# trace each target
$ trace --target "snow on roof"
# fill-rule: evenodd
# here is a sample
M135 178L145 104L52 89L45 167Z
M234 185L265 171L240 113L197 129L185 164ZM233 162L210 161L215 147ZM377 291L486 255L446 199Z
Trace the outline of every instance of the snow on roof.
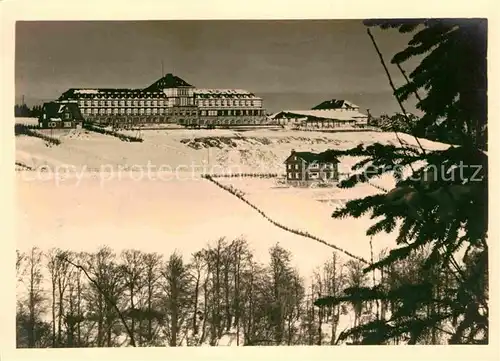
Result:
M196 88L198 89L194 89L194 93L197 94L237 94L248 95L252 93L248 91L241 89L227 89L207 88Z
M355 108L359 108L359 106L349 101L345 100L344 101L344 105L348 106L346 107Z
M75 89L75 93L86 94L98 94L99 92L99 90L97 89Z
M327 109L329 110L284 110L272 116L274 117L282 113L287 113L289 114L316 118L338 120L351 120L362 119L367 118L367 116L357 111L351 110Z
M323 109L321 110L332 109L359 109L359 106L349 101L341 99L332 99L323 102L319 104L312 108L312 110L318 110Z
M194 96L201 98L241 98L257 100L263 100L252 92L242 89L227 89L205 88L194 89Z

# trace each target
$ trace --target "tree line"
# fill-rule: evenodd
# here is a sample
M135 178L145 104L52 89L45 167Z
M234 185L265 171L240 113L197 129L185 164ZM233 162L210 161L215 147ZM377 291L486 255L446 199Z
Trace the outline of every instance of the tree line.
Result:
M41 105L35 105L31 108L29 107L25 104L16 104L14 107L14 111L15 117L32 117L37 118L42 114L42 110L43 110Z
M438 131L438 125L433 124L424 130L423 131L418 129L418 125L422 118L414 114L410 113L402 114L404 113L396 113L391 115L383 114L378 117L374 117L370 119L370 125L376 127L385 132L399 132L411 135L417 135L423 138L439 142L443 140Z
M92 253L68 251L56 248L45 251L35 247L26 252L17 252L17 348L34 348L148 346L182 346L217 345L225 336L237 345L331 345L339 343L338 337L347 326L360 326L377 317L377 312L396 312L397 304L383 304L381 311L360 302L324 307L314 306L314 300L323 295L342 295L346 288L369 286L371 278L363 272L364 265L356 260L343 261L336 252L313 272L311 279L305 280L294 267L291 253L278 244L269 249L269 262L265 265L257 260L245 239L228 240L221 238L186 258L176 252L168 256L131 249L115 252L108 247L103 247ZM414 277L408 262L386 271L384 282L388 287L395 287L405 277ZM435 335L424 342L439 342L437 329ZM405 341L395 339L394 343Z

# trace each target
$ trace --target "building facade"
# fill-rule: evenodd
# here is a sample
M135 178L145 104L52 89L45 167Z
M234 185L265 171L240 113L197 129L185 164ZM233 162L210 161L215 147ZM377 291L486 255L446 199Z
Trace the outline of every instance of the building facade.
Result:
M338 181L339 177L338 165L339 163L338 159L335 157L331 151L326 151L321 153L303 152L297 152L293 150L290 155L285 161L287 183L298 185L307 185L313 182L333 182Z
M268 121L263 104L263 99L248 91L236 89L199 89L173 74L168 74L144 89L70 89L61 95L59 102L73 102L77 103L85 120L103 125L126 126L166 123L170 123L198 127L205 127L264 124Z
M252 93L248 91L239 89L194 89L194 98L195 104L199 110L199 121L201 126L212 125L221 125L225 126L238 125L249 125L262 124L267 122L267 116L266 116L262 98L256 96Z

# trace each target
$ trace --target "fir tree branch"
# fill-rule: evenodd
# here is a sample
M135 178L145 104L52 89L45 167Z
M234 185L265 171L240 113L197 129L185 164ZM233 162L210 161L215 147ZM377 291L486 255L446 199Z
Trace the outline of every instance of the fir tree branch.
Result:
M406 81L409 86L410 82L410 81L406 74L406 73L398 61L396 64L398 68L402 74ZM425 156L426 152L425 149L423 147L420 142L418 138L414 134L414 137L416 141ZM419 95L417 89L415 89L414 92L415 96L419 102L422 102L422 98ZM409 122L409 119L405 112L405 114L404 115L408 122Z
M403 114L408 122L410 122L409 118L408 118L406 110L398 96L396 94L397 91L385 62L374 37L369 28L367 28L367 32L372 42L379 57L381 63L384 69L387 76L394 95L400 107ZM403 143L398 134L397 131L393 130L397 138L402 147ZM418 143L423 152L424 150L422 146L419 141ZM410 164L413 172L414 172L412 165Z

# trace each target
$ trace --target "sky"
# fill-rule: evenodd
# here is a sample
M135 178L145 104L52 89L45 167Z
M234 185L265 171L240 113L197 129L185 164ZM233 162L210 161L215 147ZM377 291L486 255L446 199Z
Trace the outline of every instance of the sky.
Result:
M359 105L362 110L371 109L372 114L389 113L401 111L393 96L387 77L361 20L303 20L247 21L183 20L179 21L25 21L16 23L16 59L15 64L16 102L21 102L23 96L28 105L54 100L68 88L91 87L144 88L157 80L164 73L173 73L199 88L237 88L249 90L263 97L265 107L270 111L289 109L308 109L327 99L347 99ZM394 54L404 48L411 36L392 30L372 30L387 63ZM404 85L404 80L396 67L391 65L390 71L396 85ZM414 111L414 102L409 101L408 110ZM415 67L414 63L404 68L409 72Z

